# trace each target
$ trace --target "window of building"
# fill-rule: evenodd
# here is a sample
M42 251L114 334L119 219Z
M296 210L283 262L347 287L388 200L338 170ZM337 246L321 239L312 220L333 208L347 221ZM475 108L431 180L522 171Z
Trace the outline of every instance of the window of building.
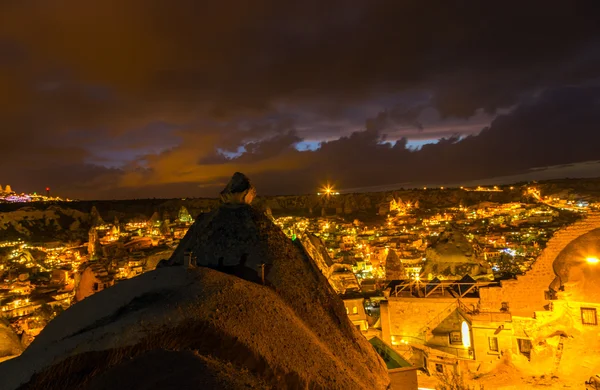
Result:
M597 313L595 308L583 308L582 306L581 311L582 324L587 325L596 325L598 324L597 317Z
M520 353L530 359L532 346L531 340L527 339L519 339L521 338L517 339L519 350Z
M98 283L94 283L93 286L93 291L98 291L99 287L99 284Z
M356 306L354 306L352 310L353 315L354 314L358 314L358 307Z
M460 331L456 332L450 332L449 336L449 340L450 344L455 345L462 345L462 336Z
M443 365L438 363L436 363L435 366L436 372L441 373L443 373L444 372Z
M488 340L489 347L489 351L495 352L499 352L498 339L497 337L489 337Z
M346 307L346 313L349 314L349 309L350 308Z

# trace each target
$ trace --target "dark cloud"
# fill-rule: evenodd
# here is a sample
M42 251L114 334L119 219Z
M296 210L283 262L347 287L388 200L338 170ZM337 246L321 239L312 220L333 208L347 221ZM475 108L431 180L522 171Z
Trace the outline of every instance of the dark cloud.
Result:
M457 183L491 177L513 175L526 172L532 168L583 162L600 159L600 152L596 146L600 140L600 133L597 129L600 122L600 87L568 87L549 90L539 95L535 100L520 106L510 113L498 117L479 134L461 138L457 136L440 139L436 144L424 145L418 152L407 149L405 138L393 144L383 142L382 133L375 127L323 144L317 151L304 153L311 156L310 161L294 175L294 180L285 182L290 192L303 191L316 186L315 178L324 178L338 182L344 188L354 188L399 183L410 183L415 186L421 183ZM271 191L277 193L283 188L273 174L259 176L258 180Z
M550 156L540 148L526 152L511 145L556 147L557 122L542 117L551 101L584 134L597 118L581 111L597 92L586 87L600 77L600 28L597 2L478 2L368 1L292 2L268 0L235 3L155 0L107 0L99 2L29 0L0 2L0 156L0 182L11 182L29 192L48 183L73 196L138 196L144 187L149 195L204 194L210 183L219 183L236 168L258 176L273 193L293 188L285 182L286 172L295 171L295 190L310 188L323 176L337 177L350 186L379 184L397 176L409 180L445 180L506 174L559 160L568 163L594 154L577 138L562 139L562 150ZM407 140L449 138L416 152L405 149ZM302 141L323 142L320 150L300 153L293 147ZM451 134L472 135L501 113L484 133L457 141ZM579 106L560 99L556 92L579 101ZM491 155L504 162L494 166Z

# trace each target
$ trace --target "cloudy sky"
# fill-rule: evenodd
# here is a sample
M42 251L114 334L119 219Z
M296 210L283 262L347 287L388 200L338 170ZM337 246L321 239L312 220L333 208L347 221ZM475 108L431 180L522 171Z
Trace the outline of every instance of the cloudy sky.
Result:
M262 194L311 193L328 179L342 190L395 184L456 183L525 174L533 178L542 167L570 165L556 174L576 177L581 165L589 177L589 161L600 161L600 10L597 1L475 1L369 0L297 1L265 0L241 1L151 0L1 0L0 9L0 183L19 191L40 191L48 185L59 195L80 198L123 198L215 196L235 170L250 175Z

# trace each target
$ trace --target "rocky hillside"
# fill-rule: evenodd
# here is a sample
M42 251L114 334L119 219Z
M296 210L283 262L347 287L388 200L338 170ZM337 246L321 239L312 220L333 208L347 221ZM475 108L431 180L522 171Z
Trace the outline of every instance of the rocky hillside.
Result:
M8 358L18 355L22 352L24 348L22 344L18 335L14 331L6 320L0 318L0 362Z
M104 221L113 221L116 217L122 222L133 220L148 220L154 215L175 220L182 206L187 208L192 216L216 209L220 204L218 199L199 198L201 199L153 199L110 201L83 201L59 203L0 204L0 241L20 238L32 241L49 241L79 239L86 239L92 217L91 210L95 207ZM420 190L412 190L372 193L342 194L328 197L312 195L257 197L253 203L256 208L264 210L270 209L274 216L283 215L313 216L330 215L337 215L349 218L372 218L377 215L380 206L393 197L413 204L418 201L421 209L434 209L461 204L468 206L485 201L496 202L507 202L521 199L521 191L503 192L470 192L459 190L433 190L424 191Z
M385 365L368 342L351 324L340 301L306 252L286 237L261 211L247 204L248 197L229 196L224 204L196 221L170 260L157 269L102 291L74 305L50 323L21 356L0 365L3 388L40 389L60 388L81 389L127 388L132 389L203 388L247 389L251 388L387 389L390 383ZM185 266L184 256L189 249L197 265ZM259 266L264 263L264 284Z
M90 221L90 215L75 209L61 207L57 205L52 205L46 208L38 208L29 206L23 207L13 211L4 212L0 212L0 241L19 238L31 241L57 241L61 240L65 241L76 240L85 238L87 229L89 231Z
M105 221L112 221L116 217L123 222L134 219L148 219L156 212L161 216L166 216L175 221L182 206L186 207L192 216L215 209L220 205L218 198L197 198L195 199L148 199L104 201L80 201L61 203L0 204L0 240L20 238L32 238L38 241L51 240L55 237L85 236L89 228L86 224L91 210L95 206ZM466 191L458 189L417 189L364 193L352 193L328 196L320 196L316 194L258 197L254 201L254 206L260 209L270 209L274 216L283 215L316 216L325 215L338 215L350 218L373 218L379 211L379 206L393 197L412 204L418 202L422 210L433 210L457 205L470 206L485 202L500 203L532 200L523 196L522 182L511 190L509 186L503 186L501 192L486 192ZM594 202L600 200L600 179L564 179L541 182L537 184L544 196L554 194L575 199L584 198ZM77 231L78 222L83 228L81 232Z
M319 269L328 279L333 271L332 266L334 264L330 256L326 246L321 238L311 233L304 233L299 238L302 245L310 257L312 258Z

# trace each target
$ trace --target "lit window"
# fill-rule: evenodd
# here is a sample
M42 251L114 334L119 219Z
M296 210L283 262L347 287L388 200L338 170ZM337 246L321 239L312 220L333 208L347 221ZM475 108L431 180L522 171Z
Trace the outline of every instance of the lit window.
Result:
M358 307L356 306L354 306L352 311L354 315L355 314L358 314Z
M499 351L498 342L498 338L496 337L489 337L488 340L489 346L489 350L493 352L497 352Z
M471 345L471 340L469 327L467 322L463 320L461 327L461 333L462 345L468 349Z
M598 324L597 319L597 313L595 308L583 308L582 306L581 311L582 324L587 325L596 325Z
M455 345L461 345L462 343L462 337L461 332L450 332L449 337L450 344Z
M349 310L347 306L345 309L346 309L346 313L349 314Z

